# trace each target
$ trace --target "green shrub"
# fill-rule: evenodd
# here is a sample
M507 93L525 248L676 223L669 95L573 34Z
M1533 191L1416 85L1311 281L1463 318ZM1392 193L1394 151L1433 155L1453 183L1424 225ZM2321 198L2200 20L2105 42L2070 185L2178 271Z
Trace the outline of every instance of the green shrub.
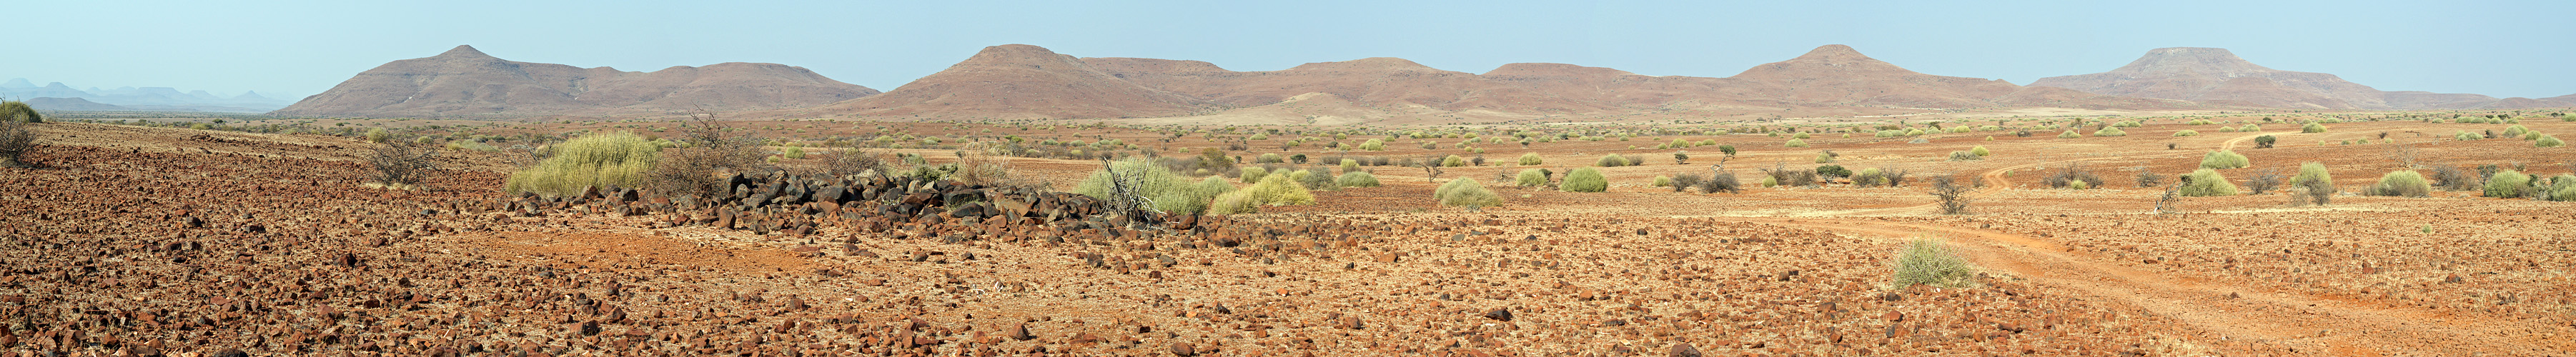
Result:
M1351 171L1343 174L1336 179L1336 184L1343 187L1377 187L1381 186L1380 182L1371 174L1367 172L1355 171Z
M485 143L466 140L448 141L445 145L448 148L456 150L468 150L484 152L496 152L500 150L498 147Z
M1341 188L1336 177L1329 174L1329 172L1321 169L1296 170L1290 175L1294 180L1310 190L1332 191Z
M1925 238L1909 240L1896 254L1892 286L1899 289L1916 285L1930 285L1944 287L1962 287L1974 285L1974 267L1957 251L1936 240Z
M2527 127L2520 125L2513 125L2506 128L2503 133L2503 137L2522 137L2527 133L2531 132Z
M2549 200L2566 202L2567 201L2576 201L2576 174L2563 174L2550 179L2550 185L2547 191Z
M626 132L613 132L587 135L550 146L554 155L509 176L504 187L509 192L532 192L548 196L562 196L579 194L584 187L604 187L610 185L625 187L636 187L658 160L660 147L634 134Z
M2093 134L2095 136L2107 136L2111 137L2124 136L2126 135L2125 131L2120 130L2118 126L2107 126Z
M1828 153L1824 153L1820 152L1814 159L1814 163L1831 163L1835 162L1835 155Z
M1917 128L1915 129L1910 129L1903 134L1906 136L1918 136L1926 134L1923 130Z
M1440 165L1446 167L1463 167L1468 165L1468 163L1465 159L1455 155L1449 155L1441 160Z
M2077 138L2082 137L2073 130L2067 130L2058 135L2057 134L2057 138L2068 139Z
M2172 136L2177 137L2187 137L2200 135L2196 131L2190 130L2181 130L2173 133Z
M2250 166L2250 162L2245 156L2235 153L2230 150L2223 150L2221 151L2215 151L2205 154L2201 162L2200 167L2210 169L2228 169L2241 168Z
M1976 155L1971 152L1965 151L1953 151L1948 154L1948 160L1953 161L1967 161L1982 160L1984 157Z
M1596 169L1588 168L1577 168L1568 173L1563 183L1560 184L1560 189L1567 192L1605 192L1608 184L1605 176Z
M1291 179L1263 180L1249 187L1218 195L1209 204L1208 213L1221 215L1258 212L1258 207L1269 206L1298 205L1314 204L1315 200L1311 192Z
M2237 128L2233 127L2223 127L2218 131L2223 132L2238 132Z
M1991 152L1986 148L1982 146L1976 146L1971 148L1968 152L1980 157L1990 156Z
M1273 163L1284 163L1285 161L1281 156L1275 153L1265 153L1255 158L1255 163L1260 163L1264 164Z
M1461 178L1442 185L1435 190L1435 198L1444 206L1459 207L1471 209L1496 206L1501 203L1501 198L1475 180L1466 178Z
M1269 175L1268 171L1260 167L1247 166L1239 168L1239 177L1243 183L1250 184L1256 184Z
M2462 141L2469 141L2483 139L2483 136L2479 134L2463 131L2457 131L2453 137L2455 140Z
M385 143L390 139L391 135L389 132L382 128L372 128L362 135L366 141L373 143ZM197 128L202 130L205 128Z
M2302 133L2324 133L2328 131L2326 127L2319 123L2314 122L2310 122L2302 126Z
M1791 139L1786 142L1783 146L1790 147L1810 147L1804 140L1800 139Z
M1385 140L1378 138L1373 138L1359 145L1360 150L1373 151L1381 151L1385 150Z
M1596 166L1605 167L1612 167L1629 166L1638 164L1621 155L1614 154L1604 156L1596 161Z
M1520 156L1517 161L1520 166L1534 166L1543 164L1544 162L1543 158L1533 152L1534 153L1526 153Z
M1360 164L1357 160L1345 158L1340 161L1339 164L1342 172L1346 174L1354 172L1360 172Z
M1117 170L1122 176L1133 177L1136 182L1129 182L1134 188L1134 194L1153 201L1155 210L1177 214L1197 213L1207 211L1211 197L1234 190L1222 177L1210 176L1195 183L1163 166L1140 159L1131 159L1112 162L1109 168ZM1076 186L1073 193L1106 200L1111 198L1111 188L1109 170L1103 169L1094 171Z
M1548 182L1547 173L1540 169L1523 169L1515 176L1515 185L1521 187L1536 187L1545 186Z
M787 159L804 159L807 155L803 147L791 146L782 150L781 156Z
M0 101L0 120L4 120L15 121L25 123L44 123L44 117L29 105L21 101Z
M1673 184L1672 177L1659 175L1652 178L1650 183L1650 187L1671 187Z
M2494 174L2489 177L2484 187L2486 197L2503 198L2518 198L2523 197L2525 190L2529 188L2532 179L2532 175L2526 175L2510 169L2505 169Z
M2238 187L2215 170L2203 168L2184 176L2184 181L2178 189L2180 195L2190 197L2232 196L2238 194Z
M2332 178L2325 165L2317 162L2302 163L2297 174L2290 179L2290 186L2295 187L2301 187L2310 188L2310 194L2331 194L2335 192Z
M2566 145L2563 141L2550 135L2539 135L2539 138L2535 140L2534 146L2542 148L2560 147Z

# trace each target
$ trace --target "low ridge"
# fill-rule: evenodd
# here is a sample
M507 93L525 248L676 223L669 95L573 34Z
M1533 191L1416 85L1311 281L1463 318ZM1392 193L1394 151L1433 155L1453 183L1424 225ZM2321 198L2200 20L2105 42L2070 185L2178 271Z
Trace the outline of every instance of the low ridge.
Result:
M566 65L507 61L462 44L432 57L395 61L361 73L326 91L269 114L285 116L413 117L504 117L561 114L590 114L684 109L737 110L805 107L874 95L874 89L835 81L800 67L763 63L728 63L699 67L680 66L653 72L626 72L607 67L581 68Z

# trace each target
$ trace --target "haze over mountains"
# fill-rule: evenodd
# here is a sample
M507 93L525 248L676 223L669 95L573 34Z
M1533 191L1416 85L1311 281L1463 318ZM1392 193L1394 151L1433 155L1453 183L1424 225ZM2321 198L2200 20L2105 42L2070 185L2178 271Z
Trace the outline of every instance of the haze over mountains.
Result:
M2478 94L2449 94L2414 91L2389 92L2347 81L2331 74L2276 70L2251 63L2222 48L2175 47L2155 49L2128 65L2103 73L2043 78L2033 82L2032 86L2062 87L2101 94L2281 108L2314 109L2509 109L2576 106L2576 95L2540 99L2520 98L2499 99Z
M246 92L231 96L221 96L202 90L184 92L168 87L121 87L113 89L89 88L85 90L77 89L60 82L52 82L38 87L26 78L14 78L0 84L0 97L26 101L40 110L142 110L165 111L210 111L256 113L282 108L290 102L264 97L255 92Z
M700 67L676 66L653 72L626 72L607 67L581 68L567 65L508 61L494 57L468 46L460 46L432 57L394 61L363 72L325 92L269 114L284 116L434 117L507 117L558 114L594 115L703 109L720 111L808 107L877 94L876 90L832 80L803 68L777 64L731 62Z
M680 66L648 73L500 60L464 45L433 57L396 61L359 74L334 88L271 114L286 116L517 117L551 115L611 115L697 109L730 111L775 109L767 115L965 119L1159 118L1238 114L1350 123L1395 115L1476 116L1500 121L1569 115L1688 112L1713 117L1761 117L1890 115L1959 110L2035 107L2101 110L2163 110L2273 108L2310 109L2495 109L2576 106L2576 96L2498 99L2481 95L2382 91L2328 74L2282 71L2256 65L2217 48L2164 48L2112 72L2044 78L2026 87L2001 80L1923 74L1869 57L1846 45L1826 45L1787 60L1755 66L1730 77L1648 76L1607 68L1551 63L1513 63L1482 74L1442 70L1395 57L1306 64L1279 71L1233 71L1202 61L1116 57L1078 58L1028 44L990 46L951 67L883 93L823 77L799 67L759 63L728 63L699 67Z

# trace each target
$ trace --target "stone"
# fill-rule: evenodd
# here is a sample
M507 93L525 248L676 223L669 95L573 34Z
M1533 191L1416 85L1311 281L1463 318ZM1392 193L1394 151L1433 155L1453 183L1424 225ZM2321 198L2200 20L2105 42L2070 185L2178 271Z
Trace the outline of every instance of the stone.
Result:
M1079 333L1071 338L1070 343L1082 344L1095 343L1106 341L1105 339L1093 334L1087 333Z
M1701 357L1702 353L1689 343L1681 343L1672 347L1668 355L1672 357Z
M1507 309L1498 308L1498 309L1487 312L1482 315L1483 317L1494 320L1507 322L1513 320L1513 314Z
M1036 337L1030 334L1025 323L1021 323L1016 325L1009 330L1007 337L1016 340L1026 341L1027 340L1035 339Z
M1198 353L1193 345L1187 342L1175 342L1169 347L1169 351L1176 356L1196 356Z

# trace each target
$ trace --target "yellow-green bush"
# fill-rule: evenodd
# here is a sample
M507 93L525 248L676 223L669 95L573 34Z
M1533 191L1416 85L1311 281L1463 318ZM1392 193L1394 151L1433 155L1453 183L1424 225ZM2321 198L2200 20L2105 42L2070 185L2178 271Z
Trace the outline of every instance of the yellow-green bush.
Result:
M1456 155L1449 155L1441 160L1440 165L1446 167L1463 167L1468 165L1467 160Z
M1501 198L1473 179L1461 178L1442 185L1435 190L1435 197L1443 206L1462 207L1472 209L1500 205Z
M2387 173L2375 184L2364 194L2376 196L2426 197L2432 189L2429 183L2420 173L2410 170L2400 170Z
M2204 159L2201 162L2200 167L2210 169L2228 169L2241 168L2250 166L2250 161L2244 156L2228 150L2210 152L2204 155Z
M1968 152L1980 157L1990 156L1991 152L1986 148L1982 146L1976 146L1971 148Z
M1808 143L1801 139L1791 139L1786 142L1783 146L1790 147L1809 147Z
M1282 179L1264 180L1252 186L1216 196L1208 210L1212 214L1227 214L1254 213L1262 206L1301 205L1312 204L1316 202L1312 193L1301 185L1290 180Z
M1357 171L1352 171L1341 175L1335 180L1337 185L1344 187L1376 187L1381 186L1380 182L1371 174L1367 172Z
M1548 180L1547 175L1542 169L1523 169L1515 176L1515 184L1520 187L1536 187L1546 185Z
M1518 158L1518 164L1522 166L1532 166L1544 164L1544 160L1538 155L1534 153L1526 153Z
M2530 185L2533 176L2520 173L2516 170L2506 169L2494 174L2488 178L2484 187L2484 192L2487 197L2502 198L2522 198L2523 190Z
M1260 167L1245 166L1240 168L1239 177L1243 183L1250 184L1256 184L1263 180L1268 174L1267 170Z
M2232 196L2239 193L2238 187L2230 182L2215 170L2203 168L2195 171L2185 176L2186 182L2181 185L2178 190L2180 195L2190 197Z
M626 187L637 186L657 161L660 147L627 131L588 135L549 146L555 155L511 175L504 186L508 192L533 192L549 196L560 196L577 194L586 187L614 185Z
M1600 171L1590 168L1577 168L1568 173L1564 182L1560 184L1560 189L1567 192L1606 192L1607 184L1606 178Z

